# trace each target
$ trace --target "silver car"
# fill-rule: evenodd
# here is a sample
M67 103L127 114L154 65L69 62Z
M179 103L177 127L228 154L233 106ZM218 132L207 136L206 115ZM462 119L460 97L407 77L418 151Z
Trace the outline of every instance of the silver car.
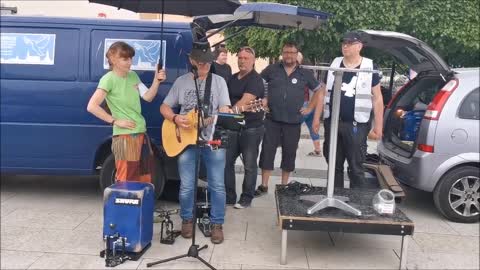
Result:
M386 109L384 117L384 136L377 149L382 161L390 166L396 178L403 183L412 187L433 193L434 202L439 211L450 220L458 222L478 222L480 210L480 149L479 141L480 119L479 84L480 68L460 69L451 69L434 51L421 41L405 34L377 31L363 31L366 46L374 47L388 52L419 74L394 95Z

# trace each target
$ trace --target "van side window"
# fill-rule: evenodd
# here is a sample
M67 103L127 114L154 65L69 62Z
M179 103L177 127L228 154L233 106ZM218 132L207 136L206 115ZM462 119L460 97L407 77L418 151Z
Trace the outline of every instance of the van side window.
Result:
M90 80L97 83L103 75L108 72L109 69L105 55L108 48L114 41L123 41L128 43L136 50L131 69L137 72L143 83L150 85L160 53L160 42L161 36L158 32L128 31L114 31L95 30L91 32L90 71ZM169 41L162 47L166 54L163 58L166 63L166 69L173 68L176 64L176 53L173 45L175 41L176 35L166 34L162 38Z
M78 29L58 28L12 27L2 27L2 64L1 75L2 79L23 80L27 80L32 81L36 80L47 81L51 80L58 81L77 81L79 74L79 61L80 57L79 52L80 33Z
M480 101L479 97L480 95L480 91L478 87L471 92L469 93L462 103L459 110L458 114L459 118L466 119L480 120Z

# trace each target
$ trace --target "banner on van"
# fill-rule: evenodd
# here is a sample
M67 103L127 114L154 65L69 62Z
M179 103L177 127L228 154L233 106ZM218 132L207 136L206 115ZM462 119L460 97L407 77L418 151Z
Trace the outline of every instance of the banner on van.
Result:
M131 70L156 70L156 67L159 60L160 44L160 40L149 40L127 39L105 39L104 46L104 55L113 43L118 41L122 41L127 43L135 49L135 55L132 62ZM167 41L163 40L163 58L163 65L165 68L166 56L166 42ZM105 56L104 61L104 69L109 69L109 65L107 60Z
M54 65L55 57L55 44L56 34L44 34L22 33L2 33L0 35L1 44L0 49L1 53L0 64L19 64L42 65Z

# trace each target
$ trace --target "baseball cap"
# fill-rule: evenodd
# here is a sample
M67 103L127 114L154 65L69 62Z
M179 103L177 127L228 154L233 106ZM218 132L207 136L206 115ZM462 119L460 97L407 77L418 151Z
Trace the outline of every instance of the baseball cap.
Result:
M342 39L342 42L352 43L354 42L358 42L362 43L362 41L359 33L357 32L348 32L346 33L345 33Z

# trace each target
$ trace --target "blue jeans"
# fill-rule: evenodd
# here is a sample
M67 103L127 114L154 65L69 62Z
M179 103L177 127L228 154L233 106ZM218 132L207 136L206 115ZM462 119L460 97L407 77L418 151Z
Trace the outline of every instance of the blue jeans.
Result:
M308 128L312 141L315 141L320 139L320 135L313 132L312 126L313 122L313 118L315 110L311 110L313 111L304 116L304 121ZM304 103L304 107L306 108L308 104L309 103Z
M259 127L243 129L240 131L229 131L229 139L226 157L225 179L225 183L227 195L227 203L233 204L237 201L235 171L235 161L241 153L244 166L244 177L240 199L241 200L250 204L254 196L258 172L257 165L257 160L259 152L259 146L264 134L264 127L263 125Z
M224 224L226 197L224 181L225 157L225 149L212 150L208 147L202 147L200 150L200 158L202 158L206 167L208 183L208 190L211 201L211 211L210 215L212 224ZM181 182L179 196L181 210L180 211L180 215L183 220L188 220L193 219L194 196L195 170L196 160L195 160L197 148L193 146L189 146L178 158L178 166Z

